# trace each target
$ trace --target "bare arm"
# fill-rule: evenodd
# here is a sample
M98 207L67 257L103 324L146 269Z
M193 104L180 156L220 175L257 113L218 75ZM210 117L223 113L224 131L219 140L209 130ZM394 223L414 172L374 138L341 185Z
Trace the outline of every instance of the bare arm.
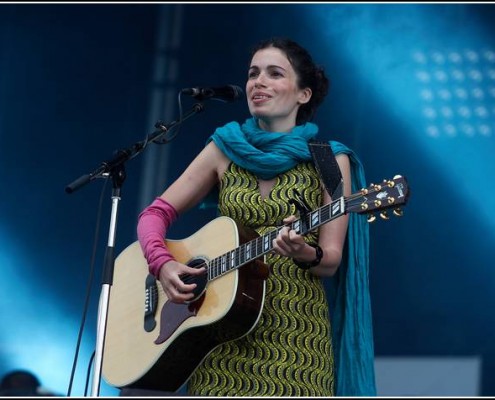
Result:
M310 268L311 273L320 276L333 276L337 270L342 258L343 249L347 232L349 216L344 215L336 219L325 224L320 227L319 244L323 251L323 257L318 266ZM274 241L274 249L277 253L305 262L310 262L314 260L316 256L315 249L304 242L304 239L293 230L284 227ZM345 197L351 195L351 182L350 163L347 155L342 154L335 157L338 163L341 171L344 182L344 188L343 193ZM324 190L323 203L328 204L332 200L326 190ZM294 215L285 221L292 221L297 218Z
M220 178L227 167L230 161L218 148L213 142L210 142L189 165L176 181L173 182L163 193L160 197L173 206L179 215L199 203L219 181ZM205 268L193 268L174 260L165 263L159 273L159 279L164 290L167 296L171 301L179 303L190 300L194 297L192 292L197 284L186 284L179 278L183 275L198 275L206 272Z
M218 148L213 142L210 142L197 156L175 182L173 182L160 196L174 206L179 215L198 204L219 181L228 166L229 160Z
M319 265L310 269L313 274L320 276L333 276L337 270L341 262L344 245L347 233L349 219L349 215L344 215L320 227L319 244L324 252L324 257ZM344 182L343 195L346 197L351 194L351 182L350 163L347 155L338 155L336 158L340 168ZM327 204L332 200L326 190L324 192L324 203Z

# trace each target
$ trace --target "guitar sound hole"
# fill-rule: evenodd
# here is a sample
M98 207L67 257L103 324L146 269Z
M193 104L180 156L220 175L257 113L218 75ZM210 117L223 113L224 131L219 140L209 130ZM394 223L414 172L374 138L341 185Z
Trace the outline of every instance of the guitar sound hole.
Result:
M197 287L193 290L194 298L191 300L187 303L193 302L199 298L205 291L208 280L208 274L206 273L199 275L185 275L181 277L182 281L187 284L196 283ZM206 260L202 258L196 258L191 261L187 264L189 267L196 268L200 268L206 265Z

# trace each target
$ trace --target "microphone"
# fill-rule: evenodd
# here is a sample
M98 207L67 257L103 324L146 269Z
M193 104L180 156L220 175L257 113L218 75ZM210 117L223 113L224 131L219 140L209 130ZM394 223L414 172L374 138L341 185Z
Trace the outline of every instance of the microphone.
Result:
M186 88L181 90L182 93L189 95L193 97L198 100L214 99L223 101L230 102L237 100L243 95L243 90L239 86L233 85L227 85L227 86L207 88L196 87L192 88Z

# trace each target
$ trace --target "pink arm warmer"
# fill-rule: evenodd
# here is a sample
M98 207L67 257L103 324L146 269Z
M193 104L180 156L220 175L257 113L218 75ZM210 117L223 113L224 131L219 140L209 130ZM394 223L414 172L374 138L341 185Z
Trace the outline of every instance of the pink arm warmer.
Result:
M152 203L141 212L138 218L137 233L139 242L149 266L149 272L158 279L160 270L164 263L175 259L165 246L165 236L167 230L174 221L178 218L178 214L176 210L171 204L159 197L157 197Z

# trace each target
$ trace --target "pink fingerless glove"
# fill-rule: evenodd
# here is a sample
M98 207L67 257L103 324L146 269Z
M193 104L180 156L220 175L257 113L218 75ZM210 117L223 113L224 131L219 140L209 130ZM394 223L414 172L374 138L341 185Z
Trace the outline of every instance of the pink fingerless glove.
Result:
M165 237L167 230L174 221L178 218L178 214L176 210L171 204L159 197L157 197L152 203L141 212L138 218L137 233L139 242L149 266L149 272L158 279L161 267L168 261L175 259L165 246Z

